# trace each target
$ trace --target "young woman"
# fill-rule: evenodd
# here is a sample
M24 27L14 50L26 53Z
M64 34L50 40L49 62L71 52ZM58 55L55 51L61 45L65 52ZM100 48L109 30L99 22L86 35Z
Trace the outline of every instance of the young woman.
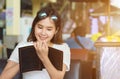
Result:
M45 7L40 10L40 12L39 10L34 20L32 25L32 29L30 34L27 40L27 42L22 42L18 44L12 53L9 59L8 58L8 62L0 77L0 79L12 79L19 71L19 54L18 49L21 47L27 46L34 45L35 48L37 52L37 54L39 58L42 62L45 67L45 69L32 71L27 72L23 73L22 72L23 78L24 79L63 79L64 77L65 72L69 70L70 66L70 49L66 43L63 43L62 39L62 35L61 22L60 17L56 11L55 10L55 9L47 7ZM52 47L59 50L63 51L63 66L62 71L56 69L52 64L48 57L48 47Z

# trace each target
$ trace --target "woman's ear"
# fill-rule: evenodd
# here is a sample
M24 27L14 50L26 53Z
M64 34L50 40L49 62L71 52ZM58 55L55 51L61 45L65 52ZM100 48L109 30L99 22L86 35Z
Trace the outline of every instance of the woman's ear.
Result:
M57 33L59 29L60 28L57 28L55 34L57 34Z
M56 30L55 34L57 34L58 30Z

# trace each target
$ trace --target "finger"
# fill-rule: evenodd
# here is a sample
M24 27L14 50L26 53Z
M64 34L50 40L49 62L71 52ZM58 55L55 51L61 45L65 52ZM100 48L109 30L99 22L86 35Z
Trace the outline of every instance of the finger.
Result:
M44 41L45 48L48 48L48 45L46 41Z
M44 44L42 41L39 41L39 47L42 48L43 48Z
M36 42L34 42L34 46L37 54L38 54L38 43Z
M39 48L39 42L37 40L36 44L36 48Z

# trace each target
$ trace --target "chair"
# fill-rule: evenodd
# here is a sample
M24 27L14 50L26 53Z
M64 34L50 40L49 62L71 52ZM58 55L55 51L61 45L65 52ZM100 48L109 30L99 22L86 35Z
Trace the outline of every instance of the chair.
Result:
M7 58L9 58L11 54L14 49L18 44L18 42L16 42L14 46L14 48L6 48L7 54Z
M94 56L93 52L86 49L82 49L72 48L70 49L71 53L71 59L85 61L93 61L94 57Z
M80 60L71 60L70 71L66 72L65 77L64 75L64 79L80 79L80 70L81 66L80 68L81 64L80 66Z
M7 63L7 59L0 59L0 74L1 74ZM19 73L12 79L21 79L21 77Z
M0 74L2 72L7 62L7 60L5 59L0 59Z
M70 71L66 72L65 77L64 75L64 79L93 79L93 74L92 61L92 57L94 57L90 54L92 53L90 53L84 49L70 49L71 51L71 60Z
M7 58L9 58L13 50L14 49L8 48L6 48L7 54Z

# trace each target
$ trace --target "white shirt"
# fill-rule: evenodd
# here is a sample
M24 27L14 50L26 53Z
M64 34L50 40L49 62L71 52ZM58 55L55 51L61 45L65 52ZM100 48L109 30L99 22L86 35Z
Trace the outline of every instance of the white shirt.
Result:
M46 69L42 69L44 70L37 70L23 73L23 79L39 79L37 78L42 79L50 79L50 77ZM69 71L70 67L70 49L66 43L64 43L60 45L56 44L52 45L54 46L52 47L60 50L63 51L63 63L66 64L67 68L66 72L67 71ZM19 55L18 57L19 53L18 51L20 50L17 50L21 47L32 45L33 45L33 42L22 42L18 44L12 53L9 59L9 60L13 61L17 63L19 63Z

